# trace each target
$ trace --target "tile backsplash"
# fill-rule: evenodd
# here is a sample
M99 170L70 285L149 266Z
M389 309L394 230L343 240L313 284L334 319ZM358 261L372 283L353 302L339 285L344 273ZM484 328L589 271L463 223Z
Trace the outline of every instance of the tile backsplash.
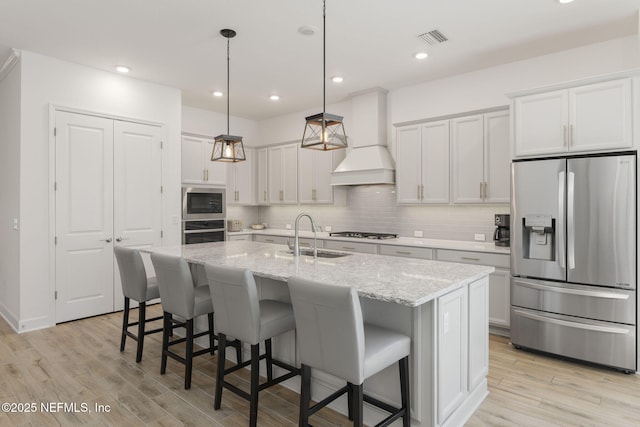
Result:
M494 213L510 213L508 204L484 206L480 205L444 205L402 206L396 205L395 185L371 185L350 187L347 193L347 206L300 205L259 207L230 207L228 211L228 219L242 219L246 229L251 223L267 223L269 228L285 229L286 224L293 224L297 215L302 212L310 213L319 225L332 227L332 231L362 231L395 233L403 237L414 237L414 231L423 231L423 238L472 241L476 233L485 234L487 241L491 241L494 229ZM310 226L306 218L300 227L304 230L309 230Z

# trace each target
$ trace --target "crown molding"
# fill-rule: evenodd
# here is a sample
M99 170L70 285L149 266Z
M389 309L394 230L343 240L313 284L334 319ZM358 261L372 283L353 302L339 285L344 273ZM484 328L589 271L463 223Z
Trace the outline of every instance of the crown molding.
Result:
M12 49L8 57L5 61L0 67L0 82L12 71L16 64L20 61L21 51L17 49Z

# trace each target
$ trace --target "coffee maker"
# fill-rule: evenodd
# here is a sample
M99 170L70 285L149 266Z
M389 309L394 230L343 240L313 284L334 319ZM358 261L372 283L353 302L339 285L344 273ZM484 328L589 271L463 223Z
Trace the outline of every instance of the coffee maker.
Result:
M494 241L496 246L506 247L510 246L510 214L495 214L495 221L496 229L494 233Z

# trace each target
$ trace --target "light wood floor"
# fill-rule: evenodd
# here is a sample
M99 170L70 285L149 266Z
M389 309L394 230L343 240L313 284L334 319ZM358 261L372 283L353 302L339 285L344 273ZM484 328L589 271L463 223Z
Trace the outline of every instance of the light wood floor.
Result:
M213 399L215 363L209 355L196 358L192 388L186 392L183 388L183 366L170 359L166 376L159 375L160 355L160 334L147 336L142 363L135 364L135 342L128 340L125 352L119 353L119 335L121 312L57 325L52 328L18 335L0 318L0 402L14 404L37 404L35 413L14 413L0 412L0 426L98 425L131 426L137 425L158 426L247 426L248 403L225 390L221 410L213 411ZM621 426L640 425L640 376L623 374L610 370L575 364L513 349L506 338L491 335L490 346L489 396L468 422L467 426ZM260 393L259 426L296 426L298 395L282 387L276 386ZM313 419L314 426L349 425L347 418L324 408ZM78 412L44 412L40 405L58 403L70 405L76 403ZM233 381L246 388L248 378L247 374L238 374ZM95 405L109 406L110 412L97 413ZM83 413L84 403L91 412ZM161 310L155 305L151 313Z

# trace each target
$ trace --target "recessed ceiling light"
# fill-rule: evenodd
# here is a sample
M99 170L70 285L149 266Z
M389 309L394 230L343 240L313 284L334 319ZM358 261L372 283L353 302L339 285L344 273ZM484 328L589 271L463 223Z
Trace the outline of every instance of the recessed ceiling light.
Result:
M219 91L213 91L212 94L214 97L222 97L223 95L223 93Z
M310 36L315 34L317 32L317 28L313 26L308 25L304 25L304 26L299 27L297 31L301 34L306 36Z
M561 4L567 4L572 2L575 0L559 0L557 1Z
M130 68L125 66L119 65L120 66L116 66L115 68L117 72L125 74L129 72L130 70Z
M279 100L281 98L277 95L271 95L270 98L270 100L275 101Z
M425 52L419 52L415 54L415 58L418 59L424 59L428 57L428 54Z
M343 81L343 77L341 76L336 76L332 77L332 82L337 83L342 83Z

